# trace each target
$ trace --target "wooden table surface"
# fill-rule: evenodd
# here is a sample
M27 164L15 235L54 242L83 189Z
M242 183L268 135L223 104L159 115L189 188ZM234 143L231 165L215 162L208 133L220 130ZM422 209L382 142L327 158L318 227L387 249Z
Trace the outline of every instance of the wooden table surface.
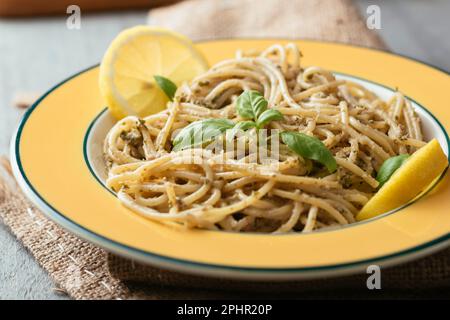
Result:
M64 17L59 17L19 20L0 20L0 154L7 154L12 133L23 112L12 106L13 98L22 92L43 92L68 76L86 67L99 62L108 44L120 30L133 25L146 23L146 11L82 15L81 30L67 30ZM450 71L450 20L447 15L450 11L450 0L405 0L383 1L361 0L357 2L362 13L365 17L367 5L378 4L381 9L381 28L380 33L392 51L413 57ZM0 299L65 299L66 297L56 292L54 283L20 244L9 232L7 227L0 222Z

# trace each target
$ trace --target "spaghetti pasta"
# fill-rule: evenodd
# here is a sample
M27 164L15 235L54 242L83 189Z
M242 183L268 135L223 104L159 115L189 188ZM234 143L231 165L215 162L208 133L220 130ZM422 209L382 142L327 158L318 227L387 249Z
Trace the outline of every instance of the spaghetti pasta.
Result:
M386 159L401 154L410 154L424 145L420 120L406 97L397 91L387 103L359 84L336 79L333 73L319 67L302 67L301 53L294 44L270 46L259 54L238 52L236 58L223 61L213 66L210 70L178 88L175 97L166 110L141 119L131 115L117 122L107 135L104 146L105 160L109 170L107 185L115 191L124 205L144 217L170 225L181 225L186 227L243 232L306 232L353 223L359 210L376 192L379 182L373 177ZM268 102L268 108L280 111L284 119L270 122L266 129L299 132L320 139L336 160L337 170L331 173L322 166L295 153L283 144L279 146L277 163L264 163L251 150L249 140L244 143L247 154L240 158L225 152L218 154L202 145L174 152L172 140L179 130L196 121L207 119L228 119L236 123L243 120L236 111L236 98L246 90L258 90Z

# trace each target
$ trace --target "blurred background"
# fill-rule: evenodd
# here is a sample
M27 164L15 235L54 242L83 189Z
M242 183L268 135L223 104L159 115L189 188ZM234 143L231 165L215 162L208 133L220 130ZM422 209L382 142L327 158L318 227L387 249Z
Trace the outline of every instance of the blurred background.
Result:
M151 22L151 12L152 8L173 4L177 0L132 0L128 1L108 0L55 1L45 0L0 0L0 154L7 154L12 133L24 111L23 107L58 82L87 67L98 63L111 40L123 29L135 25ZM386 44L390 51L406 55L434 65L445 70L450 70L450 18L450 0L353 0L363 19L368 17L368 6L379 5L381 16L381 29L376 30ZM1 299L16 298L52 299L65 298L52 289L53 284L47 275L8 232L6 227L0 223L0 295ZM66 9L74 3L81 8L80 27L67 19L75 12ZM226 2L227 0L209 0Z

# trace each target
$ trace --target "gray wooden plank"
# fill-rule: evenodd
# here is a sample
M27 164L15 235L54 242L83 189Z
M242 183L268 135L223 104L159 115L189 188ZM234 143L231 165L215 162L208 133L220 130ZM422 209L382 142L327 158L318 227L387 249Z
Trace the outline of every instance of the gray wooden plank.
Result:
M412 57L434 65L445 70L450 71L450 39L449 35L450 27L450 20L448 16L450 13L450 1L446 0L389 0L391 1L358 0L357 3L363 17L367 17L366 10L369 5L379 5L381 12L381 30L378 31L389 47L391 51Z

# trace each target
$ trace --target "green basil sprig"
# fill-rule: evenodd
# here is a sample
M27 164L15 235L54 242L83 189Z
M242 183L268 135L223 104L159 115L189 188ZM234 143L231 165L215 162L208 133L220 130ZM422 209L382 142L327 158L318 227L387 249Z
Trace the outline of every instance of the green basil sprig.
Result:
M260 114L262 114L267 108L268 102L264 98L258 91L250 90L251 91L246 90L240 95L236 101L236 109L238 113L242 118L247 119L251 119L253 120L258 118Z
M406 154L402 154L394 157L392 157L384 161L377 174L376 180L380 183L379 186L380 187L386 183L394 173L397 169L398 169L406 162L410 155Z
M240 95L236 101L236 110L240 117L247 120L252 121L256 124L252 127L259 129L267 125L270 121L279 120L283 120L283 115L278 110L272 109L267 108L268 104L267 100L257 91L251 90L246 90Z
M256 121L256 124L258 128L262 128L263 127L270 122L276 120L282 120L283 118L283 116L280 111L273 109L269 109L267 110L266 110L260 115Z
M245 131L249 129L254 128L256 127L256 123L252 121L243 121L236 123L233 128L226 133L227 139L229 141L231 141L235 136L237 132L241 131Z
M177 88L177 87L175 83L174 83L169 79L162 76L156 75L155 74L154 78L156 82L161 89L172 102Z
M285 144L292 150L301 156L306 159L314 160L326 166L330 173L334 172L337 168L337 164L335 159L332 154L319 139L307 135L299 132L285 131L280 134L283 142Z
M173 151L178 151L194 147L198 147L202 145L207 142L211 141L218 136L222 135L226 130L233 128L235 124L231 120L225 119L206 119L190 123L187 127L186 125L176 136L173 141Z

